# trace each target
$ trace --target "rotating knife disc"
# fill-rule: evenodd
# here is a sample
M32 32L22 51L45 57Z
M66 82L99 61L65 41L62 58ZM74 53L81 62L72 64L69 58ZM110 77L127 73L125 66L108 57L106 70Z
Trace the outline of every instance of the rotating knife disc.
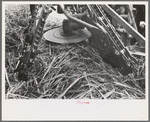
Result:
M77 43L87 39L91 37L91 34L88 30L84 29L80 29L76 31L72 31L74 32L71 34L64 35L63 31L62 26L58 28L55 28L44 33L44 38L49 41L57 43Z

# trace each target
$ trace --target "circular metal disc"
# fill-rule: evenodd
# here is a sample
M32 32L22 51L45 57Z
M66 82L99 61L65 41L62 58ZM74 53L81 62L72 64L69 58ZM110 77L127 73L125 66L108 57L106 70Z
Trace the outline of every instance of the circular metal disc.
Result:
M87 39L91 37L91 34L88 30L84 29L80 29L76 31L72 32L74 33L69 35L64 35L62 27L58 27L60 28L56 28L48 31L44 33L44 38L49 41L57 43L77 43Z

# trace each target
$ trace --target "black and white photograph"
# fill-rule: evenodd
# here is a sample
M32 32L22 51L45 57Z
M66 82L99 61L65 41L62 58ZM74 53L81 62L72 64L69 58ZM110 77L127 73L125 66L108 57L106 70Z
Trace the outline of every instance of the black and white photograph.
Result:
M4 73L3 86L3 98L9 102L9 100L21 101L28 100L57 100L61 100L62 102L66 100L74 100L76 104L82 104L87 105L93 104L91 100L100 102L105 100L110 101L112 100L119 101L147 100L148 90L147 85L148 81L147 77L148 73L147 69L148 67L148 19L148 2L141 2L137 1L133 2L109 2L105 3L97 2L72 2L57 2L53 1L44 3L40 2L21 2L6 2L3 5L3 14L4 20L2 24L3 28L3 51L4 49L3 55L5 58L3 64Z

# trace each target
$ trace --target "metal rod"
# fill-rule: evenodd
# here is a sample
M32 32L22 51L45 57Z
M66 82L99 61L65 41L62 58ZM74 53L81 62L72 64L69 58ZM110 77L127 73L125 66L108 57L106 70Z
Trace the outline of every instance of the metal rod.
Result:
M145 38L137 31L129 24L121 17L111 8L107 5L101 5L102 8L114 19L128 31L128 33L130 33L139 43L140 45L141 43L141 46L145 47Z
M128 7L128 9L131 19L133 23L133 27L137 30L138 30L136 24L135 19L133 13L133 5L131 3Z

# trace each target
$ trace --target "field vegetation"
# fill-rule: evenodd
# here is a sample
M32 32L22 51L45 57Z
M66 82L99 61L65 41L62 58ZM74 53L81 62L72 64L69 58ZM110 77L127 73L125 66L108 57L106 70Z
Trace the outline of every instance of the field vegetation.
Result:
M7 5L5 9L5 66L6 70L5 79L5 98L8 99L65 99L145 99L145 68L144 70L145 58L143 57L137 57L139 60L139 71L138 71L140 75L136 78L127 76L122 76L117 69L112 68L110 65L105 63L101 58L97 52L84 41L76 44L58 44L48 41L43 38L39 45L39 49L42 53L38 55L35 61L34 66L36 72L31 72L30 77L28 81L19 81L17 77L18 77L18 73L14 73L17 63L21 55L22 46L24 42L22 36L23 32L27 26L30 19L30 12L29 5ZM60 19L56 17L48 21L45 25L46 27L62 25Z

